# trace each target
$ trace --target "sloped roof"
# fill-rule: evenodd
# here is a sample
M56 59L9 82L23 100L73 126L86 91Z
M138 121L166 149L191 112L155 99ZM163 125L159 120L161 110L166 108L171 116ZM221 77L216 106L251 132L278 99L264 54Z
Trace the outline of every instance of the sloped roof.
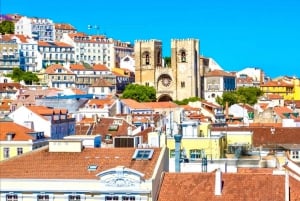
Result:
M284 187L285 181L285 177L282 175L262 174L245 173L241 174L237 173L222 173L222 190L221 195L215 195L215 172L210 173L165 173L162 180L161 190L159 191L158 201L171 201L169 200L178 201L186 200L201 201L226 201L241 200L245 201L262 200L282 201L285 197Z
M211 71L206 73L205 76L206 77L233 77L237 76L235 74L226 72L222 70L219 70L215 69L217 70L213 70Z
M278 81L270 81L266 83L259 85L262 87L294 87L294 85L290 83L285 82L285 81L280 80Z
M132 99L122 99L121 101L126 105L132 109L151 109L168 108L175 108L179 106L175 103L171 102L141 102L141 103L136 101Z
M132 157L135 151L135 148L85 148L80 152L49 152L48 147L47 147L22 155L21 157L9 159L0 163L1 178L28 179L97 179L97 174L101 172L118 166L122 166L136 170L144 174L144 179L150 179L154 172L154 168L158 160L161 150L160 148L154 148L154 152L151 160L132 160ZM98 166L97 170L93 172L88 171L88 165L94 165Z
M74 74L74 73L66 68L59 64L54 64L52 65L47 67L45 71L46 74ZM57 73L56 71L57 69L61 69L65 72L63 73Z
M32 139L34 138L27 134L29 132L34 130L30 129L29 129L23 126L17 124L13 122L1 121L0 122L0 140L2 141L6 140L7 133L14 133L14 135L12 139L12 141L27 141Z
M100 78L96 80L91 86L92 87L110 87L114 86L112 83L108 81L103 78Z

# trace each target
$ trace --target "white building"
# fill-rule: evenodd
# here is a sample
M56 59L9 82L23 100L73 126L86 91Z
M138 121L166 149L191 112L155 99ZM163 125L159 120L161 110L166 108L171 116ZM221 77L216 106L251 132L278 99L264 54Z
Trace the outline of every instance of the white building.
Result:
M47 41L54 41L55 39L55 27L53 21L49 19L41 18L31 18L24 16L23 15L15 24L15 34L28 36L28 37L36 39L34 40Z
M66 136L75 134L75 118L68 118L68 112L64 109L54 109L43 106L30 106L26 107L22 106L9 114L9 118L13 119L14 122L18 124L34 130L38 132L44 132L44 135L53 139L61 139Z
M102 64L106 65L110 69L120 66L120 62L123 57L127 55L131 55L133 52L133 47L128 43L123 42L112 39L102 35L94 36L90 36L83 33L75 33L69 34L65 33L62 37L61 41L69 44L75 47L75 62L84 62L90 64L90 65L95 64Z

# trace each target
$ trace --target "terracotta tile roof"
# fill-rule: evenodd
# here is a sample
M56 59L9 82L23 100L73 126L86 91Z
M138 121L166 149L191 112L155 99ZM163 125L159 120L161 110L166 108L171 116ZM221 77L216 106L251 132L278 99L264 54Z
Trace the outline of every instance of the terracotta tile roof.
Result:
M93 130L93 134L101 134L104 140L104 138L106 134L110 134L113 136L111 137L118 136L127 136L128 134L128 127L132 127L133 128L132 130L136 129L136 127L130 123L129 123L123 119L115 118L100 118L100 122L98 122L95 126ZM110 126L115 125L116 125L115 121L118 121L122 123L118 124L117 129L110 129Z
M259 85L262 87L294 87L294 85L290 83L285 82L285 81L280 80L278 81L270 81L266 83Z
M49 108L45 106L27 106L28 109L37 114L41 115L45 115L62 114L67 114L67 110L66 109L50 108Z
M62 42L56 41L58 42L50 42L42 41L38 41L38 46L49 47L71 47L69 48L74 47L69 44Z
M78 95L87 94L85 92L77 88L73 88L70 90L72 90L74 94Z
M102 64L96 64L94 65L93 66L93 70L100 71L110 71L109 68Z
M71 71L76 70L86 70L84 66L85 65L79 64L71 64L70 66L70 70L73 70Z
M211 71L206 73L205 76L206 77L235 77L235 74L226 72L225 71L216 69L217 70L213 70Z
M98 108L104 108L105 105L110 106L116 101L113 99L91 99L84 105L87 106L92 107L94 105Z
M237 84L252 84L253 83L253 79L254 78L250 77L243 78L240 77L236 79Z
M70 30L77 30L70 24L60 23L56 23L55 25L55 29Z
M110 87L114 86L112 83L108 81L103 78L100 78L96 80L91 86L92 87Z
M19 83L0 83L0 92L16 91L21 88L22 88L22 85Z
M66 68L59 64L54 64L52 65L47 67L45 71L46 74L74 74L74 73ZM58 73L55 71L59 69L63 70L62 71L62 73Z
M10 111L10 109L11 103L14 101L12 99L0 99L0 111Z
M19 40L23 43L27 43L29 38L28 36L22 35L15 35L18 39L19 37Z
M267 94L266 97L267 95L267 99L272 100L283 99L283 97L281 95L277 94Z
M176 103L170 102L142 102L140 103L132 99L122 99L121 101L126 105L132 109L151 109L168 108L175 108L179 107Z
M154 148L154 152L151 160L132 160L132 157L135 151L135 148L85 148L80 152L49 152L47 147L22 155L21 157L9 159L0 163L1 178L36 179L98 179L96 175L101 172L118 166L122 166L139 171L144 174L144 179L150 179L154 173L155 166L158 161L159 156L161 152L161 148ZM95 165L98 167L96 171L92 172L88 170L88 165Z
M0 122L0 141L5 141L6 139L7 133L14 133L14 135L12 139L12 141L26 141L31 140L34 138L29 135L26 133L33 131L32 129L29 129L23 126L17 124L13 122L1 121Z
M70 33L68 34L70 38L74 38L73 39L76 37L86 37L88 36L84 33L82 32L78 32L76 33Z
M235 173L222 173L222 190L221 195L215 195L215 172L211 173L165 173L162 180L162 185L159 194L158 201L171 201L169 200L178 201L186 200L201 201L226 201L241 200L245 201L262 200L282 201L285 197L284 190L284 184L285 180L284 176L273 175L269 174L255 174L251 173L247 174L245 173L241 174Z

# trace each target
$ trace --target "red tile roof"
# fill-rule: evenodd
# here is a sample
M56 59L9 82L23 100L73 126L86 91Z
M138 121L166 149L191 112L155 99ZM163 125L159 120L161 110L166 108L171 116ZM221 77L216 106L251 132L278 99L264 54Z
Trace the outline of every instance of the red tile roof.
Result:
M261 83L261 87L294 87L294 85L290 83L285 82L285 81L280 80L278 81L270 81L266 83L262 84Z
M47 67L45 71L46 74L74 74L74 73L66 68L59 64L54 64L52 65ZM57 73L56 70L59 69L63 70L63 72L61 73Z
M205 76L206 77L234 77L237 76L233 73L229 73L222 70L213 70L211 71L206 73Z
M96 64L94 65L93 66L93 70L100 71L110 71L109 68L102 64Z
M12 139L12 141L27 141L33 139L30 135L26 134L29 132L34 131L31 129L29 129L23 126L17 124L13 122L10 122L0 121L0 139L1 141L5 141L6 139L7 133L14 133L14 135Z
M47 147L22 155L21 157L9 159L0 163L1 178L28 179L97 179L97 174L103 171L120 166L133 169L144 174L144 179L150 179L154 173L155 167L161 152L161 148L154 148L154 152L151 160L133 160L132 157L135 151L135 148L85 148L80 152L49 152L48 147ZM88 165L95 165L98 167L96 171L92 172L88 170Z
M112 83L108 81L103 78L100 78L96 80L91 86L92 87L110 87L114 86Z
M161 189L159 194L158 201L181 201L185 200L198 201L231 201L236 200L251 201L255 200L262 201L260 200L269 201L282 201L285 197L285 177L281 175L261 174L245 173L241 174L237 173L222 173L222 190L221 195L215 195L215 173L166 173L163 175Z

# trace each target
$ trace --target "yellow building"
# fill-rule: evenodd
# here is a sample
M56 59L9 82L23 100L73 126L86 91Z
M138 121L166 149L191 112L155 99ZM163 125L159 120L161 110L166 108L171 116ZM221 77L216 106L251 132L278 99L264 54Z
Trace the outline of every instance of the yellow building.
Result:
M44 134L41 132L35 132L32 130L25 127L19 125L11 121L0 120L0 161L4 160L26 153L43 146L47 144L47 140L44 138Z
M187 159L191 161L197 160L201 160L202 158L215 159L225 158L224 151L226 142L225 141L225 136L219 135L211 135L210 124L201 123L201 125L198 121L194 121L186 121L181 124L182 130L181 129L182 134L181 147L181 156L182 160ZM174 137L168 135L167 140L167 146L169 149L169 157L174 159L175 155L175 142Z
M277 94L283 97L285 101L286 100L296 100L295 97L295 87L293 83L288 82L281 80L277 80L279 81L270 81L264 84L261 84L260 87L264 94Z

